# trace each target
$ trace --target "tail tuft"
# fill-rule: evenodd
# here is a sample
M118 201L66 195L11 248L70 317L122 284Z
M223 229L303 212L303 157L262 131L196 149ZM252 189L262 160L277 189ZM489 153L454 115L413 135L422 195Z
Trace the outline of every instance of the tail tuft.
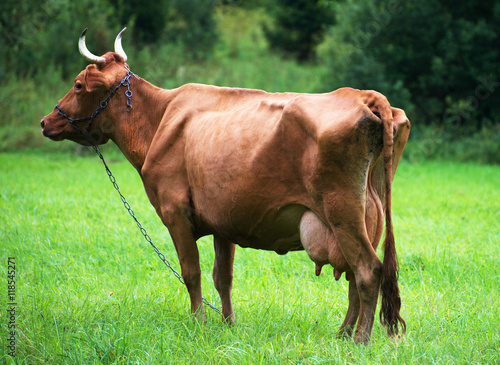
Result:
M383 325L387 327L387 331L389 336L399 335L399 325L401 325L402 334L406 333L406 324L400 315L401 301L398 283L398 264L395 252L395 243L391 225L390 224L391 230L386 229L386 236L384 244L385 252L382 273L382 282L381 286L382 302L380 313L380 320ZM386 227L389 227L389 226L386 220Z

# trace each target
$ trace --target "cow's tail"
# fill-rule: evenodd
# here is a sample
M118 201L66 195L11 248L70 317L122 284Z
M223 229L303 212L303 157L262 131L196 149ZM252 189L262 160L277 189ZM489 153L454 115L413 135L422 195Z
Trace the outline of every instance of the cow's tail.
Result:
M380 320L383 325L387 327L388 335L391 336L399 334L400 325L403 335L406 331L406 326L405 322L400 315L401 302L398 284L398 266L391 214L391 197L393 170L393 139L394 135L392 111L386 98L381 94L374 92L369 92L365 101L368 107L382 118L383 126L383 149L385 180L385 193L386 205L385 209L386 233L384 244L384 257L382 271L381 293L382 299L380 314Z

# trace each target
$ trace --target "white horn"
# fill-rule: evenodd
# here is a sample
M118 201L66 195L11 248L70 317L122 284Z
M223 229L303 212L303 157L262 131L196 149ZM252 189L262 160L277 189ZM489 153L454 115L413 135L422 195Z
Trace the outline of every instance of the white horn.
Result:
M128 28L125 27L117 36L114 43L115 53L116 53L123 57L125 62L127 61L127 56L123 49L122 44L122 36L123 32Z
M89 62L94 63L101 63L106 62L105 58L98 56L97 56L93 54L87 49L85 40L86 38L86 33L88 28L85 28L81 35L79 39L79 51Z

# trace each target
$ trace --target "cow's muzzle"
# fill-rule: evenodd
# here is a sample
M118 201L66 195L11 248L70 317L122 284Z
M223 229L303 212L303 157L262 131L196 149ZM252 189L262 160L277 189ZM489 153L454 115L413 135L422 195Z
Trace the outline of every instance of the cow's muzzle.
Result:
M46 124L45 119L42 119L40 123L41 124L42 132L43 136L55 141L59 141L64 139L62 136L62 132L58 132L48 129Z

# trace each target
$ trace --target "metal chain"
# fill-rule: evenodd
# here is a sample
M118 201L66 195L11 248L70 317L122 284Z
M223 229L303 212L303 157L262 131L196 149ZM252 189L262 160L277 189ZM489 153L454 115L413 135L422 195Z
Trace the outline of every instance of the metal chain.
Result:
M183 285L185 285L181 275L174 269L169 261L160 250L156 247L151 238L146 230L139 221L134 212L132 208L120 190L115 177L110 170L104 159L104 158L97 145L92 145L93 149L95 150L105 167L108 176L115 189L119 195L123 203L125 208L133 219L147 242L151 245L160 259L172 272ZM202 297L203 303L221 315L221 311L210 303L206 298Z
M56 107L61 115L67 119L71 125L77 129L80 133L91 145L101 160L105 168L107 174L113 186L119 195L122 202L126 210L133 219L147 242L151 245L161 261L168 267L181 284L186 285L181 276L173 267L172 265L162 252L156 247L147 231L140 222L136 216L132 208L120 190L115 177L112 173L104 159L104 158L98 147L88 134L93 119L105 108L106 108L111 97L115 95L118 89L122 86L126 86L127 90L125 94L127 98L127 110L129 113L132 109L131 100L133 94L130 88L130 77L133 76L137 78L138 77L127 68L128 72L127 75L117 87L110 93L106 99L101 102L99 107L90 117L74 119L66 115L57 104ZM202 297L203 303L221 315L221 311L209 302L206 298ZM77 122L85 121L89 119L89 123L86 129L87 133L76 125Z

